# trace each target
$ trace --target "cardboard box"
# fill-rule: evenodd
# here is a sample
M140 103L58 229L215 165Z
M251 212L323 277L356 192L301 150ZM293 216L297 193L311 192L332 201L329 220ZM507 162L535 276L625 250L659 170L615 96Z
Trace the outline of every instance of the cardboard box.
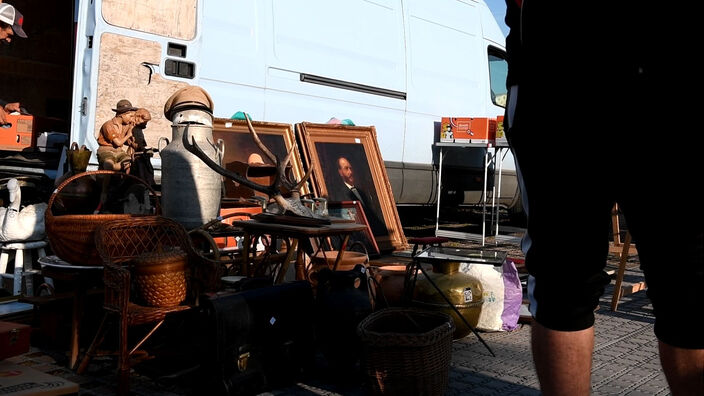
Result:
M3 321L0 321L0 360L26 353L29 351L30 343L31 328L29 325Z
M15 151L49 151L60 152L60 145L68 140L68 128L65 121L57 118L43 117L30 115L11 114L6 116L8 123L0 127L0 150Z
M74 383L63 378L45 373L32 368L4 361L0 361L0 394L8 396L32 395L33 396L46 396L78 394L79 388L78 384Z
M496 131L496 119L484 117L443 117L441 123L441 142L444 130L446 136L451 133L455 143L487 143L491 142L495 139Z
M33 148L35 140L33 136L33 121L34 117L30 115L11 115L7 115L7 124L0 127L0 150L19 151Z

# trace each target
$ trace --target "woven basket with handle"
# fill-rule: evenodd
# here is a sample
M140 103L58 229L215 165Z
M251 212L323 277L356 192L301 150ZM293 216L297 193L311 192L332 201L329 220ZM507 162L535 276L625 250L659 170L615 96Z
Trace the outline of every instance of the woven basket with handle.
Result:
M415 308L387 308L375 312L368 316L358 325L357 332L363 345L362 358L362 367L368 393L375 395L443 395L447 389L452 351L452 337L455 327L450 315L436 311L428 311Z
M154 215L134 214L69 214L55 216L52 212L53 205L62 190L76 179L100 175L113 176L132 179L144 185L150 192L152 196L156 196L155 191L143 180L134 176L120 172L108 170L99 170L80 173L70 177L61 183L51 195L48 202L48 207L45 213L45 223L46 233L53 253L60 258L75 265L92 266L102 262L95 248L94 233L97 227L101 224L114 220L128 219ZM155 199L156 214L160 213L159 199Z

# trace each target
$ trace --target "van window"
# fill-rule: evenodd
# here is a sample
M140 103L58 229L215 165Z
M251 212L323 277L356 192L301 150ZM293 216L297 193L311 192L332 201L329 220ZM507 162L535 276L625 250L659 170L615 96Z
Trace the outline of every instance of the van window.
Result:
M506 107L507 94L506 81L508 66L505 53L498 49L489 46L488 57L490 80L490 85L491 99L494 104L501 107Z

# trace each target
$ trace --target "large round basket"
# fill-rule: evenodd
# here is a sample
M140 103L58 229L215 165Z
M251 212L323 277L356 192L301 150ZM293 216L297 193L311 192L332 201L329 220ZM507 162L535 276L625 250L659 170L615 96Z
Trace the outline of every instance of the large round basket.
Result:
M452 350L452 336L455 326L450 316L442 312L428 311L412 308L386 308L371 314L360 323L357 330L362 344L362 368L368 393L376 395L443 395L447 389Z
M187 291L187 283L188 279L187 270L188 259L187 254L179 249L162 252L150 252L144 253L136 258L134 273L140 297L148 306L157 307L170 307L178 305L185 300Z
M114 220L120 220L153 215L137 214L69 214L55 216L52 211L54 202L64 188L76 179L101 175L115 175L119 177L130 178L144 185L155 198L156 192L142 179L125 173L107 170L99 170L80 173L70 177L61 183L52 194L49 199L47 209L45 213L45 229L53 253L60 258L75 265L91 266L102 262L95 247L94 232L99 225ZM155 203L156 214L160 213L159 202L156 198Z

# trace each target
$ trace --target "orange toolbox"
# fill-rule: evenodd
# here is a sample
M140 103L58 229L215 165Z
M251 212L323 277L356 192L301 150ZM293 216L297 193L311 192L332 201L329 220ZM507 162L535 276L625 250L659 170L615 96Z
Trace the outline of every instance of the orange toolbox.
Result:
M34 117L31 115L14 115L8 114L6 117L8 123L0 126L0 150L21 151L25 149L34 147L36 140L33 135L33 131Z

